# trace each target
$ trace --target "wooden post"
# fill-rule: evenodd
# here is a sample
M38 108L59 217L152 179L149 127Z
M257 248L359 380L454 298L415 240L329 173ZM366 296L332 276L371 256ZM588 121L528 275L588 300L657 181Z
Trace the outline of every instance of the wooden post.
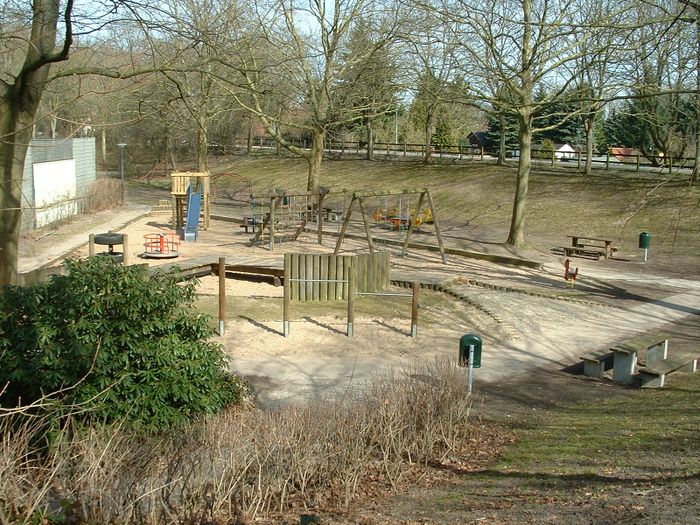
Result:
M346 232L352 213L353 208L355 204L357 198L354 193L350 203L344 218L343 222L333 254L336 255L339 253L340 247L344 239Z
M671 174L672 172L673 163L673 159L672 156L669 156L668 159L669 164L668 167L668 173Z
M418 320L418 312L420 289L420 283L413 281L412 284L412 299L411 322L411 338L417 338Z
M639 152L637 152L636 157L636 171L639 172L640 168L640 156Z
M355 269L352 265L348 269L348 309L347 332L347 337L352 337L354 334L354 307L355 285Z
M270 200L269 230L270 234L269 247L270 251L274 251L275 222L275 206L276 200L273 196Z
M606 154L606 161L605 168L607 172L609 169L610 152L609 148Z
M578 149L577 150L577 170L580 170L581 166L581 152L580 148Z
M483 161L484 155L484 150L483 146L480 146L480 160Z
M461 143L460 143L458 147L459 153L459 160L462 160L463 158L463 147Z
M410 217L410 208L409 210L409 225L408 229L401 254L401 256L405 256L407 253L409 243L414 229L415 217ZM424 200L425 192L421 192L419 197L415 211L417 216L421 209Z
M323 202L324 198L328 191L325 190L321 190L318 195L317 224L317 241L319 245L323 245L323 227L324 217Z
M226 305L226 286L225 263L225 257L219 257L218 262L219 293L219 335L223 336L225 333Z
M122 246L123 254L122 265L126 266L131 264L131 256L129 246L129 239L127 234L123 234L123 239Z
M285 254L284 260L283 283L283 336L288 338L290 331L290 307L291 285L290 275L291 257L292 254Z
M439 225L438 219L432 198L430 192L426 191L427 196L433 219L433 223L435 228L439 249L442 259L443 264L447 264L447 258L445 252L442 238Z
M367 213L364 204L363 197L358 198L363 221L368 243L370 253L374 253L374 247L372 239L369 221Z
M406 157L407 153L407 145L405 141L403 144L403 156Z
M91 257L95 255L95 244L94 242L95 234L89 234L89 256Z

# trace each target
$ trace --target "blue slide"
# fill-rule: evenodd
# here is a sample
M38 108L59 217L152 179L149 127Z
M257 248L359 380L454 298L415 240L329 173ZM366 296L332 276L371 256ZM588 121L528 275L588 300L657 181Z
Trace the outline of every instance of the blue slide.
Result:
M186 241L196 241L198 236L198 230L202 200L202 192L192 192L189 187L188 196L187 213L186 220L183 231L183 239Z

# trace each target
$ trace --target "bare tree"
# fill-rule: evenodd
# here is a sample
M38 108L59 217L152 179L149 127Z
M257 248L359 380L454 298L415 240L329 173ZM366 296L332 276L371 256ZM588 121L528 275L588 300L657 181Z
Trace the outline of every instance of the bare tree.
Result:
M275 0L267 4L262 1L257 3L258 22L244 47L239 46L236 55L238 61L221 59L221 62L241 72L248 97L237 96L238 103L258 117L270 135L289 151L306 159L309 165L307 187L310 192L318 189L325 142L329 128L356 119L366 108L341 107L344 99L339 90L340 80L354 64L371 61L392 33L390 9L387 5L366 0L314 0L305 4L281 0ZM360 20L371 21L374 27L383 27L374 33L385 36L371 40L365 48L359 49L350 58L343 53L354 25ZM284 135L284 129L294 128L311 136L311 144L308 150L294 144Z
M536 119L540 110L560 98L570 87L576 77L575 64L582 53L580 40L589 40L596 31L605 29L618 12L605 12L603 19L585 19L585 12L579 9L578 0L486 0L442 0L439 8L454 19L454 27L461 45L458 52L468 86L474 99L497 105L516 116L518 124L519 159L513 208L507 244L520 245L524 243L525 225L525 213L531 163L532 134L538 130ZM507 99L495 99L494 88L510 93ZM547 94L544 98L535 99L536 92ZM561 115L561 120L569 119L572 115ZM588 53L596 52L589 48Z
M33 0L32 10L22 22L28 24L12 34L13 45L22 50L24 57L22 65L2 72L0 83L0 167L2 174L2 185L0 189L0 285L14 283L16 278L22 202L22 180L25 156L32 134L36 114L49 78L51 64L67 59L73 40L73 0L68 0L61 6L58 0Z

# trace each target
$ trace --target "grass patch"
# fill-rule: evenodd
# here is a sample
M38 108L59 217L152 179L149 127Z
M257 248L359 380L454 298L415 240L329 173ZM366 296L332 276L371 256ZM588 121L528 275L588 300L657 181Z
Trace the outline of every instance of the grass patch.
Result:
M631 470L682 475L700 472L700 439L696 430L700 427L700 411L697 406L700 395L700 374L677 376L667 388L656 390L635 390L600 402L576 404L570 408L547 413L533 422L530 428L520 431L518 443L507 451L498 466L500 470L547 474L590 474Z
M693 252L690 247L696 244L696 233L700 228L700 185L688 186L688 174L671 174L654 172L596 171L590 176L583 176L573 168L537 166L532 169L527 205L526 233L536 236L556 235L566 241L565 234L572 233L606 236L635 250L638 232L646 230L652 232L654 248L662 248L681 254ZM515 188L515 164L502 167L487 162L439 163L428 165L415 161L368 161L359 160L326 160L322 167L321 184L332 189L326 204L339 208L347 207L351 191L395 191L430 188L448 236L450 226L486 226L494 230L494 240L504 241L508 231ZM265 193L277 188L305 191L308 165L304 160L272 156L247 158L234 157L212 169L213 173L235 172L241 178L221 178L222 184L243 184L255 193ZM367 201L367 208L398 206L398 198L378 197ZM415 205L415 197L410 201L403 197L403 207Z

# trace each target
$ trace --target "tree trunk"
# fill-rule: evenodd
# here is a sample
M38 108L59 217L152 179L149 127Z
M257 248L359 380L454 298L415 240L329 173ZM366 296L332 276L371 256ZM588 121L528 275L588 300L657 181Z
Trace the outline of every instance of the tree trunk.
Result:
M497 166L502 166L505 164L506 148L506 140L505 119L504 115L500 112L499 117L500 132L499 143L499 147L497 161Z
M100 143L102 162L105 166L107 163L107 151L106 132L106 128L102 127L100 130Z
M326 133L326 131L323 127L316 126L313 131L311 149L309 157L307 159L309 163L309 168L307 186L307 191L312 192L317 192L320 184L320 177L321 165L324 153L324 144Z
M71 42L71 34L66 35L66 42L62 52L55 55L59 2L55 0L34 0L33 4L32 27L24 62L21 70L14 79L14 84L0 83L0 137L4 137L0 144L0 168L2 175L0 190L0 285L16 284L18 267L18 249L21 221L22 182L25 159L37 110L46 85L51 62L65 59Z
M531 14L532 4L531 0L523 0L522 4L523 16L523 36L521 54L520 91L521 107L518 113L519 131L519 145L520 151L516 184L516 189L509 234L506 244L517 246L524 244L524 229L526 200L528 189L531 164L532 120L532 110L533 84L531 64L532 54L531 40L532 36Z
M369 118L366 121L367 135L366 133L367 145L367 149L366 160L373 160L374 148L374 136L372 122Z
M585 123L586 131L586 157L584 171L586 175L591 175L592 165L593 148L594 138L594 132L595 114L591 114L586 117Z
M31 119L24 117L13 110L11 97L3 98L0 104L0 112L3 116L0 126L0 135L13 137L0 143L0 164L3 174L3 182L0 206L0 285L16 284L18 268L18 247L21 224L22 184L25 157L31 137ZM22 125L25 120L27 125Z
M519 144L520 152L516 185L516 189L509 235L506 243L515 246L521 246L524 242L524 230L526 199L528 191L531 160L532 120L530 116L519 116Z
M253 132L253 117L252 112L249 116L248 127L247 138L246 151L249 156L252 152Z
M430 163L432 159L432 128L434 117L434 113L431 109L426 115L424 130L424 140L425 146L424 163Z
M696 120L695 132L696 136L695 145L694 166L691 175L691 182L696 183L700 178L700 7L698 3L694 3L696 19L695 23L696 35L696 89L695 98Z
M209 168L208 167L208 135L207 124L202 119L199 123L198 132L197 161L197 171L202 172L207 172Z

